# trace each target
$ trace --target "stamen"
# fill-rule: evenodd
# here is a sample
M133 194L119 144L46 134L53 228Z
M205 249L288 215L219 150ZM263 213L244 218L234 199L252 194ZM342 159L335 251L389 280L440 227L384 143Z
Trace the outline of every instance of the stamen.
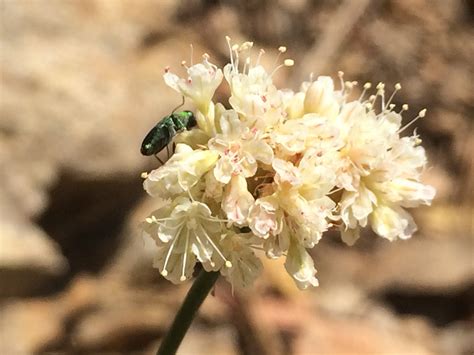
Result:
M408 104L403 104L401 109L399 113L400 114L401 114L405 111L408 111L409 107Z
M167 253L164 264L162 273L160 273L164 276L166 276L168 275L168 271L166 269L170 256L176 242L179 238L179 236L183 227L184 227L184 223L183 225L179 231L177 232L176 236L170 246Z
M265 52L263 49L260 49L258 57L257 56L256 66L258 66L260 62L260 60L262 56Z
M376 95L381 97L381 110L384 111L385 111L385 92L384 87L385 89L385 84L381 82L379 82L376 88L377 90L377 91Z
M211 257L211 255L208 255L207 250L206 250L204 245L203 243L197 234L195 234L195 236L198 242L202 248L206 253L207 257ZM211 265L214 266L216 264L211 261ZM212 265L213 263L214 265Z
M250 57L247 57L245 62L244 67L242 72L245 74L247 67L248 66L249 71L250 69Z
M344 72L342 71L338 71L338 76L340 81L341 89L344 92L345 87L343 78L344 76Z
M426 116L426 109L424 109L420 111L417 116L408 123L397 132L398 133L400 133L404 131L404 130L410 126L420 118L422 118Z
M253 42L244 42L239 48L239 50L240 52L251 49L253 46Z
M400 83L396 83L394 88L395 88L393 92L392 93L392 94L387 102L388 107L389 106L396 93L400 90L401 90L401 85Z
M182 274L180 278L180 281L185 281L186 279L185 273L186 267L187 256L189 244L189 229L186 229L187 233L186 234L186 239L184 256L182 270Z
M234 68L233 53L231 42L231 40L229 36L227 36L225 37L228 45L230 56L231 67L232 66Z
M228 220L215 218L215 217L208 218L206 217L199 217L202 219L213 222L217 222L226 223L231 222Z
M213 247L219 255L225 262L226 267L232 267L232 263L226 259L222 253L219 249L215 244L212 239L207 233L203 226L201 225L199 225L202 231L206 237L209 242Z
M366 82L363 87L363 90L359 98L359 101L361 101L365 95L367 90L371 88L371 84L370 82Z
M165 221L174 220L177 218L169 217L161 218L157 218L154 216L144 219L148 223L157 223Z

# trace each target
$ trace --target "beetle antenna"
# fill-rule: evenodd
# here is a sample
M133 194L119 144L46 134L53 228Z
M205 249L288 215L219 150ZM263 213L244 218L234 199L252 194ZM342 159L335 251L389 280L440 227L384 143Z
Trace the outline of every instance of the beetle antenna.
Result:
M186 97L182 96L182 102L176 107L172 110L172 114L179 108L183 106L185 102L185 98Z

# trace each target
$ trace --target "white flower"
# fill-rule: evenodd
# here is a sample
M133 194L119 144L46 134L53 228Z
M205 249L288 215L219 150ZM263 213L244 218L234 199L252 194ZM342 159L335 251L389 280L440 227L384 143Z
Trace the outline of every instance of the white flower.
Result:
M275 236L280 234L283 226L282 224L283 213L278 204L278 198L273 195L272 196L268 196L257 199L251 208L249 214L249 225L254 234L261 238L266 239L271 235Z
M187 191L197 183L205 173L213 167L218 158L218 153L207 150L194 150L190 147L184 144L177 144L175 153L166 164L148 174L144 182L144 188L149 195L165 199L173 197Z
M416 231L416 225L410 215L402 208L415 207L421 204L429 205L435 194L434 188L423 184L419 181L426 162L426 157L423 148L418 145L419 141L417 136L400 138L398 133L400 129L401 119L400 115L390 111L385 111L377 115L371 109L367 112L359 105L349 103L347 108L343 108L341 115L346 129L345 136L346 146L342 149L341 154L345 155L346 162L352 166L352 179L347 180L351 184L343 185L346 190L342 194L340 204L341 208L342 232L343 240L351 246L359 236L359 227L365 227L369 223L376 234L390 240L398 238L407 239ZM374 133L369 130L372 126Z
M333 80L329 77L325 76L319 76L317 80L311 83L306 92L304 102L304 111L307 113L314 113L332 120L337 116L339 109L338 97L335 93Z
M191 277L196 260L200 261L206 270L218 270L223 266L228 267L232 266L231 262L225 257L219 245L219 241L223 230L223 226L220 220L212 215L208 206L201 202L193 201L183 197L178 197L171 205L167 205L155 211L143 222L141 226L145 233L151 236L157 244L158 250L154 265L158 268L163 276L174 283L182 282Z
M378 235L391 241L395 240L397 238L406 239L410 238L417 228L410 214L400 207L395 205L392 206L388 205L381 205L376 207L370 217L371 226L374 232Z
M247 224L247 220L250 208L254 202L254 198L247 188L247 183L244 177L239 175L237 175L232 177L230 183L226 186L223 197L222 204L222 210L226 213L228 220L240 226Z
M173 140L178 143L175 154L166 164L147 175L143 186L149 194L166 204L152 213L141 225L144 232L154 238L157 246L155 265L165 277L175 283L191 278L196 262L201 263L206 271L219 271L235 288L248 287L261 274L263 267L260 257L285 258L285 268L300 289L317 286L316 271L310 252L330 228L338 229L344 242L351 245L357 241L363 228L371 228L378 235L389 240L410 238L416 230L416 224L406 209L430 204L435 194L434 188L423 183L421 177L426 165L426 155L417 135L401 137L401 133L417 119L425 116L425 109L413 120L401 128L402 112L407 110L406 104L397 113L392 103L393 93L386 101L384 84L377 84L376 94L364 98L371 84L365 84L360 98L352 102L349 96L356 83L343 80L343 73L339 74L341 85L336 89L331 78L323 76L303 82L298 91L277 88L271 77L280 68L294 65L290 58L268 72L260 63L262 50L257 58L249 53L254 43L232 44L227 37L230 50L230 62L222 70L210 63L206 54L202 63L187 67L187 78L181 78L167 71L164 77L166 83L182 95L191 99L196 106L197 127L179 133ZM226 101L213 103L212 98L224 76L229 87ZM279 47L280 54L285 53L286 47ZM394 93L402 87L397 83Z
M293 278L296 284L299 289L303 290L311 286L317 286L320 284L315 276L316 270L314 267L314 263L311 257L305 249L300 244L296 243L291 243L290 248L289 246L288 254L286 258L285 267L287 271Z
M319 157L310 150L302 159L297 167L288 162L285 162L279 159L274 160L273 167L276 172L275 180L277 184L277 189L276 194L279 206L285 211L287 215L286 219L290 234L294 235L301 243L307 247L313 247L320 239L322 235L329 227L329 219L332 215L335 204L327 195L334 185L335 178L333 172L323 166L317 164Z
M214 173L217 180L226 184L230 181L232 176L237 175L241 175L245 177L250 177L254 175L257 170L258 161L267 164L271 163L273 156L272 148L264 141L259 131L255 129L250 130L244 123L240 121L237 114L233 111L228 111L220 117L220 127L222 132L217 135L209 141L208 145L210 149L218 152L220 157L214 169Z
M215 91L222 81L223 77L222 70L217 68L214 64L210 63L207 55L203 55L203 63L193 65L187 69L188 78L180 78L167 70L164 76L165 83L172 88L184 96L192 99L198 110L204 114L208 114L208 109Z
M221 242L226 254L232 265L231 267L221 269L221 274L227 278L234 288L243 288L253 284L254 280L261 274L263 267L262 263L252 249L252 245L256 243L255 237L250 233L229 233L223 238Z

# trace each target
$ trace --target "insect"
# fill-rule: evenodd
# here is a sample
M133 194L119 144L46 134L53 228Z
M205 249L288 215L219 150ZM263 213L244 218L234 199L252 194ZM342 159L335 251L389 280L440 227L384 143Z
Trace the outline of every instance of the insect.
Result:
M189 130L197 125L196 119L194 115L191 111L181 111L179 112L175 112L165 117L154 126L145 137L141 146L141 154L148 156L154 155L159 160L162 165L164 163L156 155L166 147L169 155L169 149L168 145L176 134L185 130Z

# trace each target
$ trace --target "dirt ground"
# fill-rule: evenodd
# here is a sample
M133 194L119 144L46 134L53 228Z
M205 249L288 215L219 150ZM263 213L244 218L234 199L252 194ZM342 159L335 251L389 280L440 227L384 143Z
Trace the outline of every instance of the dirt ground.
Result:
M247 40L266 51L270 67L278 46L285 45L296 66L276 73L276 85L296 88L311 73L336 77L340 69L348 80L383 82L390 87L399 81L403 88L394 101L397 105L408 103L411 107L405 117L413 117L425 106L429 114L416 124L431 163L424 180L439 190L433 206L415 211L419 232L410 240L391 243L368 233L353 247L344 246L336 235L328 235L313 251L320 286L310 291L298 292L278 261L266 263L264 276L250 289L230 295L228 284L219 281L212 296L208 298L179 351L183 354L474 354L474 268L473 203L474 167L473 114L474 2L470 0L251 0L243 1L221 0L0 0L0 74L0 354L62 353L69 354L153 354L190 284L174 286L152 269L153 243L142 239L136 225L150 212L153 203L142 190L140 173L155 167L156 161L138 154L144 134L179 102L161 79L165 66L178 69L183 59L189 60L191 42L195 57L208 52L214 62L222 64L229 60L225 35L237 42Z

